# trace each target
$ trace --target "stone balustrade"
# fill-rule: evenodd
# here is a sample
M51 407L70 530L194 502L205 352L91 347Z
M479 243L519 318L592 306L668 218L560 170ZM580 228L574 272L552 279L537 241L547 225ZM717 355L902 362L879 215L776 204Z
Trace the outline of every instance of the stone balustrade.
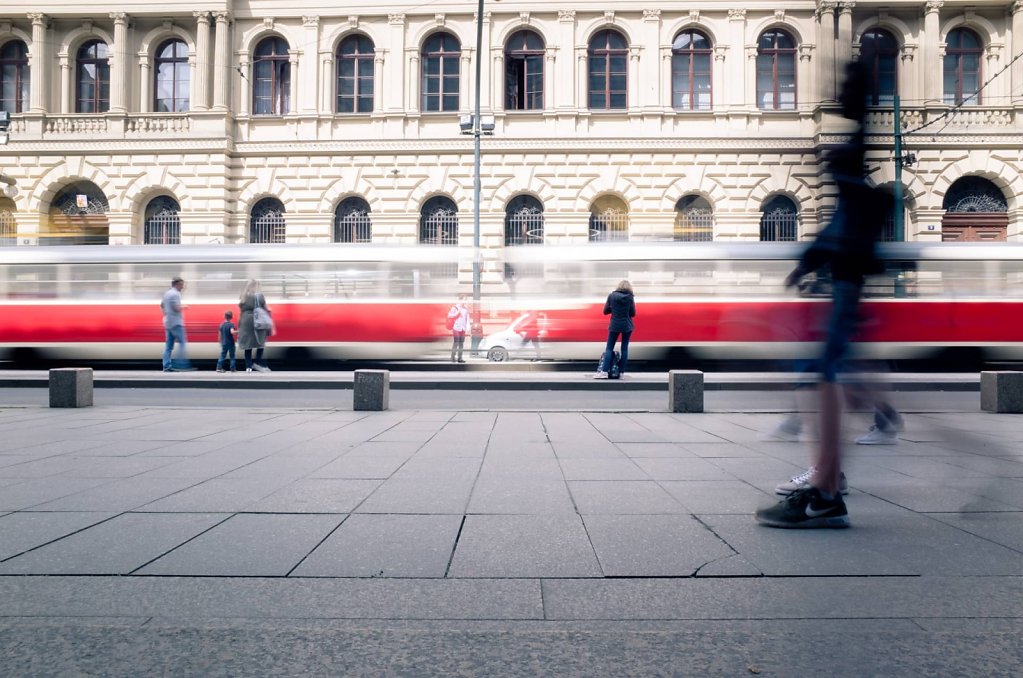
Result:
M191 119L188 115L143 114L128 116L125 133L137 135L172 133L186 133L191 131Z
M102 115L79 114L75 115L69 115L47 116L43 128L45 134L103 134L107 133L109 126L107 118Z

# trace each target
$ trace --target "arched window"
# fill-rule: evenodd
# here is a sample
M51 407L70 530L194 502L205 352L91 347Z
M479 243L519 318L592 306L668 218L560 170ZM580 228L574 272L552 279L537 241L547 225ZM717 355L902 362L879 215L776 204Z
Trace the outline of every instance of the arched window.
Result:
M17 229L14 215L15 211L15 206L12 200L4 198L0 198L0 247L7 247L17 245Z
M679 110L710 110L712 105L712 52L710 40L702 32L694 30L684 30L676 37L672 46L672 107Z
M709 202L701 196L695 195L689 195L680 199L675 206L676 214L674 232L674 240L688 242L713 241L713 211Z
M589 240L593 242L614 241L627 241L629 230L628 208L624 201L616 196L606 195L599 198L591 205L589 223Z
M156 52L155 66L154 112L184 112L189 110L189 70L187 45L180 39L167 40Z
M255 49L253 67L253 114L258 115L284 115L290 111L290 91L291 81L289 49L286 41L278 37L270 37L261 41Z
M250 215L249 242L256 244L279 244L285 242L286 228L284 206L278 199L270 197L259 200L252 208Z
M143 244L180 244L181 240L180 231L180 207L177 201L167 196L161 196L150 201L145 210Z
M373 111L375 50L373 41L363 35L351 35L343 40L337 48L337 113L369 113Z
M892 34L885 30L879 29L870 29L863 33L860 43L860 55L859 59L869 70L872 75L871 81L873 89L870 94L869 103L873 105L891 106L894 102L894 96L898 93L897 84L897 66L899 51L898 44Z
M453 36L444 32L431 35L422 46L422 110L428 112L457 111L459 106L459 87L461 48L459 41Z
M599 32L590 40L588 53L589 69L588 93L588 108L595 110L623 110L627 108L627 80L628 46L626 39L621 33L613 30L604 30Z
M51 203L43 243L49 245L68 245L109 244L109 220L107 214L110 206L105 195L99 187L88 181L80 181L67 186L56 195Z
M981 67L983 48L980 38L970 29L958 28L949 32L946 45L946 51L943 62L944 102L951 105L981 105Z
M505 47L505 108L509 110L542 110L544 106L543 101L545 46L543 39L534 31L522 30L512 34Z
M28 52L25 42L18 40L12 40L0 47L0 110L13 114L25 112L29 107L29 71Z
M942 220L942 241L1005 241L1008 223L1007 202L1004 193L992 182L980 176L969 176L961 178L952 184L943 200L943 207L946 211Z
M756 66L757 105L761 110L794 110L796 106L796 47L793 38L785 31L773 29L763 33L759 39Z
M544 229L543 206L535 197L528 195L521 195L512 199L506 206L505 221L505 246L532 245L542 245L544 241Z
M762 215L760 225L760 241L793 241L797 240L798 222L798 211L796 205L790 198L782 195L776 195L765 203L762 208Z
M100 113L108 111L110 103L110 80L109 51L107 45L99 40L91 40L82 45L77 52L76 65L76 113Z
M371 228L370 209L368 203L360 197L350 197L341 201L335 209L333 243L371 243Z
M453 201L445 196L436 196L426 201L421 209L419 231L419 243L431 245L457 245L458 237L458 224L457 207Z

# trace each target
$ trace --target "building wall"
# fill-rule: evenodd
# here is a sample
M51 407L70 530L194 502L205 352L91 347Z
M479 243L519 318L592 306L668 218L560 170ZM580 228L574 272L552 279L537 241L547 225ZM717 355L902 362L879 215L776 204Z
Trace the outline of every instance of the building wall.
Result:
M1021 240L1023 181L1023 58L1010 63L1023 49L1023 3L888 2L796 3L783 11L768 3L747 3L745 7L649 9L637 3L602 5L592 2L490 4L483 18L483 42L476 48L475 2L446 3L407 8L265 0L207 3L209 10L195 11L184 3L123 2L75 13L67 3L6 3L0 10L0 45L15 38L29 45L33 91L28 111L15 115L9 145L0 148L0 171L17 180L14 217L21 245L39 243L53 196L74 181L90 180L109 200L110 244L141 243L144 208L157 195L171 195L180 203L182 243L246 242L250 208L262 197L278 197L285 207L288 242L330 242L334 207L345 197L360 196L370 203L374 242L417 243L419 210L431 195L447 195L458 205L460 244L472 245L472 137L459 135L459 116L472 111L475 62L482 55L481 112L494 116L495 132L482 140L481 243L491 257L503 246L505 206L515 196L526 192L542 201L546 242L587 241L590 206L602 195L618 195L628 207L630 240L671 239L677 200L698 193L714 208L714 239L758 240L762 205L774 194L789 195L799 207L799 238L812 236L833 210L834 192L818 161L847 128L832 104L843 58L857 56L860 35L874 26L892 31L899 44L899 85L906 129L927 126L904 140L917 162L902 174L908 193L907 239L941 239L942 200L954 180L979 174L998 185L1008 205L1008 240ZM675 111L671 105L671 42L687 27L703 31L713 43L713 105L710 111ZM791 111L761 111L755 100L755 63L758 35L772 27L787 30L797 42L797 106ZM587 43L594 34L610 27L628 39L628 107L621 111L590 111L586 106ZM504 45L520 29L535 30L545 40L545 106L540 112L504 110ZM962 26L975 30L983 42L982 79L987 81L980 104L955 108L941 103L943 43L949 31ZM459 111L423 113L420 103L420 50L425 39L443 29L461 41ZM369 36L375 45L373 113L334 114L336 47L353 32ZM253 49L267 35L287 39L292 73L290 112L281 116L252 115ZM152 114L153 62L157 46L172 35L184 39L190 52L190 112ZM105 40L111 51L111 110L102 114L74 114L75 51L91 37ZM870 179L878 184L894 182L892 109L881 106L871 111Z

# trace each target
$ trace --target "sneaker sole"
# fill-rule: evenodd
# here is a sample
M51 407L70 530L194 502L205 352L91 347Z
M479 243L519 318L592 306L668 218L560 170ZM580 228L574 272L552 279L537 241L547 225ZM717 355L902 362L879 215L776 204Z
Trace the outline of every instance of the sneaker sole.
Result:
M793 490L777 488L775 490L775 494L782 496L789 496L797 490ZM844 496L849 494L848 486L839 490L839 494Z
M755 516L756 521L760 524L769 527L788 529L838 529L849 528L851 524L848 516L815 518L793 523L764 519L756 515Z

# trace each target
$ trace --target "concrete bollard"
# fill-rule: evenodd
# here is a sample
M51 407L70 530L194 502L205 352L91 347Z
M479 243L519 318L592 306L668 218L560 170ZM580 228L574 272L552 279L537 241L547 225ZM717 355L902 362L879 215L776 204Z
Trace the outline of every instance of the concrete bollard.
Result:
M357 411L382 411L388 409L389 397L389 370L375 370L363 369L354 371L353 400L353 409Z
M704 411L704 376L701 371L691 370L671 370L668 374L669 400L669 411L676 413L700 413Z
M71 408L88 407L93 405L93 370L89 368L60 368L49 370L49 408Z
M1017 371L986 371L981 373L981 409L986 412L1001 413L1023 413L1023 372Z

